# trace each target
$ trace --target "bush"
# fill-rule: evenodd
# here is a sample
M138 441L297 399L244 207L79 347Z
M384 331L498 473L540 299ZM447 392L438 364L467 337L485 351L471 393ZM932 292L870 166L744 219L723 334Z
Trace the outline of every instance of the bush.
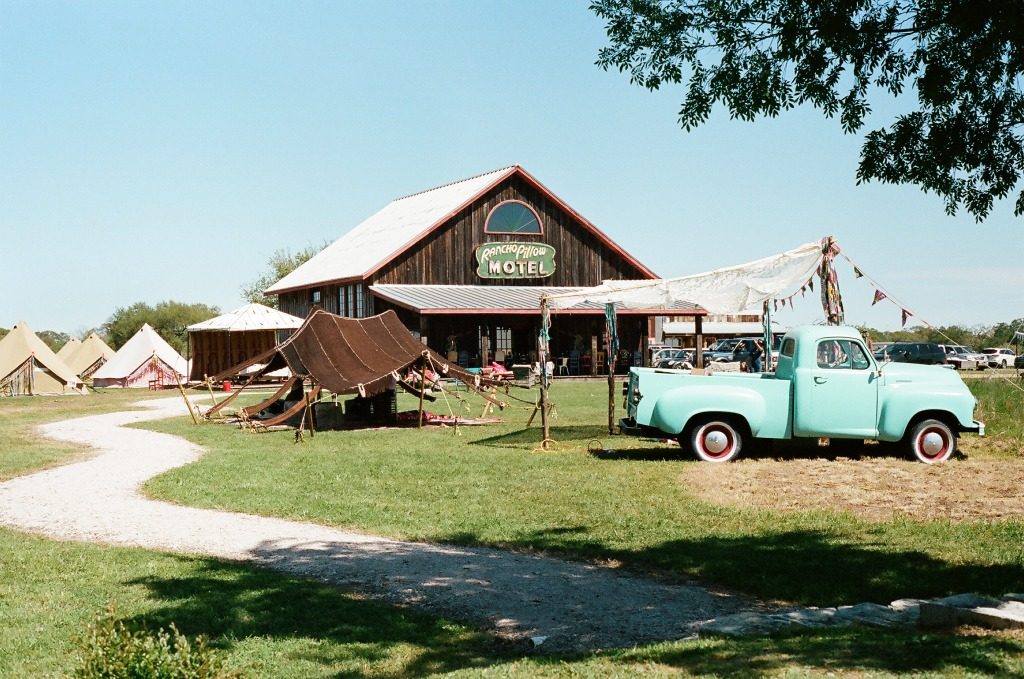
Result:
M79 679L228 679L241 677L238 673L225 671L203 637L199 636L192 642L171 623L169 632L161 628L155 633L142 629L132 629L116 617L115 611L112 605L104 614L97 614L79 641L82 663L73 676Z

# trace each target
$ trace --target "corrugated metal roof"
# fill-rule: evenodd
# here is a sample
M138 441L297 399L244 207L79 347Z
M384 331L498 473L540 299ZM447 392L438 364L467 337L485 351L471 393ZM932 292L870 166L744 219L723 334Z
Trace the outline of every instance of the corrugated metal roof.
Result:
M394 200L266 290L270 294L333 280L364 277L394 254L413 242L471 201L482 192L514 171L517 166L510 166L501 169Z
M761 335L763 331L763 325L759 322L702 322L702 334L709 335L726 334ZM662 331L664 335L691 335L695 333L695 324L691 322L674 322L664 322ZM788 327L772 322L772 333L783 333L788 331Z
M374 284L369 289L374 295L400 306L424 313L477 313L483 311L499 313L538 313L541 295L546 294L550 295L576 292L587 288L544 286L492 286L446 285ZM585 302L563 311L603 311L603 304ZM675 311L697 311L697 306L681 301L670 308Z
M227 313L197 324L191 325L186 329L190 332L213 331L243 331L296 329L302 325L303 319L260 304L251 303Z

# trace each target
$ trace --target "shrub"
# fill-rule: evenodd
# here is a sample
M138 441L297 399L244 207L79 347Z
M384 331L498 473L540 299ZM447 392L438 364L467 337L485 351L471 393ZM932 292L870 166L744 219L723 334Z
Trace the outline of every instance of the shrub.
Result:
M222 669L220 661L206 643L205 637L199 636L192 641L178 631L173 622L168 632L161 627L155 634L145 629L133 629L117 618L114 607L110 606L104 614L97 614L78 642L82 662L73 676L80 679L236 679L242 675Z

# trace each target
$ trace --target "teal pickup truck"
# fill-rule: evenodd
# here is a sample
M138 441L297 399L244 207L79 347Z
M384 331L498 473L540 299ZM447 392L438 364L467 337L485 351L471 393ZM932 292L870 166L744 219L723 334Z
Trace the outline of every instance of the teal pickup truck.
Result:
M723 462L735 459L749 439L829 439L837 445L871 439L887 442L901 442L910 456L928 464L945 461L955 452L958 434L968 431L984 435L984 424L972 419L976 401L956 371L944 367L890 362L877 363L856 328L838 326L807 326L794 329L784 337L775 373L737 373L693 374L689 371L631 368L625 391L627 416L619 424L624 434L678 439L680 445L704 461Z

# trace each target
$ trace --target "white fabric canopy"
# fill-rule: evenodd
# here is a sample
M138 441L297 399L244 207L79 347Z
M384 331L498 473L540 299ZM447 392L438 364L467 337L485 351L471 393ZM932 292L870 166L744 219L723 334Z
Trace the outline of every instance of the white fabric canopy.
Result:
M764 301L797 292L815 273L823 259L823 242L812 242L786 252L744 264L678 278L635 281L605 280L601 285L578 292L547 296L545 300L550 309L566 309L585 302L608 304L619 303L632 308L670 308L673 303L683 301L695 303L714 314L737 313L760 306Z

